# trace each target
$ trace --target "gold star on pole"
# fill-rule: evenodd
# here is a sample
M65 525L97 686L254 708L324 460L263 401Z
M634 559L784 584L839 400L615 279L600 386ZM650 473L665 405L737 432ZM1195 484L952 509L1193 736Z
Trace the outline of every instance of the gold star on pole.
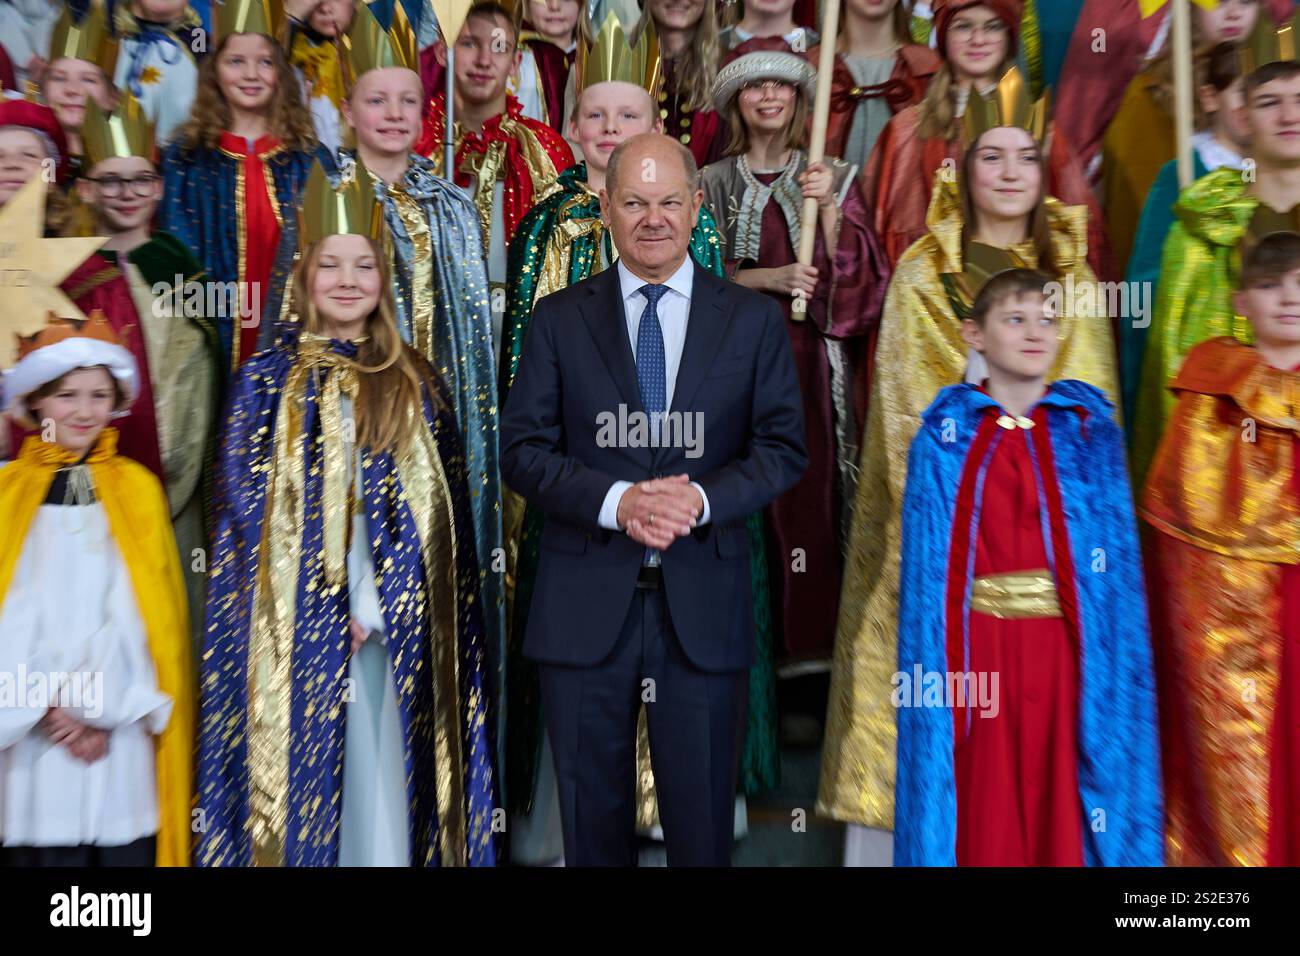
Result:
M25 185L0 208L0 330L0 368L12 367L17 351L16 335L29 335L43 328L50 312L62 318L85 319L85 314L58 288L60 283L106 242L106 237L44 239L46 184L38 175Z

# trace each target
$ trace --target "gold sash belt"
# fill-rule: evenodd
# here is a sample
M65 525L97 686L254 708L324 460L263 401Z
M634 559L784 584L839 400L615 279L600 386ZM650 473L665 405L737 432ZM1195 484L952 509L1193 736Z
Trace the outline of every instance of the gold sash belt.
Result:
M971 610L1002 619L1048 618L1061 616L1056 586L1050 572L1044 568L1016 572L979 576L974 579L970 606Z

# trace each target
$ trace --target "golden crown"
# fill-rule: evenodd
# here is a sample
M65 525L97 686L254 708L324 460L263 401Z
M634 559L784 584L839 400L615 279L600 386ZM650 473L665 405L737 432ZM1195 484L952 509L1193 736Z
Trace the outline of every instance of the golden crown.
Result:
M985 131L1000 127L1018 127L1027 130L1038 144L1042 144L1046 134L1049 120L1049 95L1046 91L1039 99L1034 100L1023 75L1019 69L1013 66L1007 70L991 94L984 96L972 90L964 115L964 126L970 143L974 143Z
M212 13L216 36L219 41L234 33L256 33L276 38L283 19L283 3L273 3L269 0L212 0Z
M1300 32L1300 12L1295 13L1280 25L1276 25L1266 10L1261 10L1253 28L1238 52L1242 76L1246 76L1273 62L1297 60L1297 37Z
M332 235L357 234L381 241L386 233L382 206L375 194L374 184L368 172L359 163L351 163L346 166L337 185L333 184L320 163L316 160L306 183L299 208L300 245L304 247Z
M86 338L125 347L124 339L111 327L102 310L94 309L86 319L59 318L54 312L48 312L46 325L33 335L17 334L17 359L20 360L38 349L72 338Z
M389 67L399 67L419 72L420 66L418 39L400 2L395 2L391 26L386 32L366 3L358 3L351 26L342 39L344 50L342 60L347 71L349 87L370 70Z
M659 77L659 50L651 17L643 15L636 0L591 0L583 14L585 21L578 52L578 92L596 83L611 81L626 81L651 91L656 88Z
M65 58L79 59L94 63L100 67L111 83L114 74L118 50L118 44L111 31L107 14L102 0L92 0L85 14L79 22L75 20L70 8L65 5L52 30L50 44L49 61Z
M85 116L81 132L87 165L92 166L106 159L116 157L139 157L155 162L154 125L145 114L140 104L128 91L124 91L115 112L103 112L91 98L87 100Z

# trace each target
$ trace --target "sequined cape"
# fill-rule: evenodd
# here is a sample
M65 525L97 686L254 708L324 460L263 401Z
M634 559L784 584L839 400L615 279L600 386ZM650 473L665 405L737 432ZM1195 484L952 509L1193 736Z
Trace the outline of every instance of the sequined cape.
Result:
M1177 401L1150 471L1139 513L1152 530L1148 562L1165 753L1169 863L1194 866L1265 865L1269 857L1270 767L1275 741L1292 742L1292 730L1274 737L1274 721L1283 708L1283 573L1300 562L1300 505L1294 492L1295 450L1300 433L1300 375L1269 367L1256 350L1227 336L1194 345L1172 384Z
M1162 810L1155 685L1137 526L1127 478L1123 438L1110 401L1095 386L1068 380L1055 382L1041 400L1047 428L1026 430L1046 514L1052 511L1051 529L1064 528L1066 541L1045 541L1063 609L1078 629L1080 672L1077 738L1080 823L1087 865L1158 866L1163 860ZM950 588L959 587L967 610L972 579L967 567L954 567L952 558L959 486L973 455L988 455L1002 431L994 427L991 442L976 440L982 421L998 404L973 384L944 387L926 412L910 449L903 512L897 671L910 676L918 664L923 674L959 671L962 663L949 661L950 642L961 643L948 632ZM898 707L897 800L894 841L895 865L956 866L957 808L952 710L945 706ZM874 692L888 699L893 685L888 683ZM979 526L975 516L970 533L972 540ZM960 617L968 628L968 610Z
M521 223L509 251L507 313L504 324L499 379L502 406L515 376L536 299L595 275L602 261L611 262L616 256L611 237L600 220L599 197L588 188L586 162L567 168L558 178L558 190L536 205ZM521 655L526 622L538 561L544 515L505 489L507 569L507 597L510 608L509 637L510 674L507 773L512 809L527 810L531 805L541 744L541 702L536 667ZM747 734L741 765L741 784L747 795L775 787L779 773L769 587L761 515L753 515L748 521L755 616L756 658L751 669ZM723 275L720 241L713 218L703 207L691 239L690 254L700 265L718 275ZM647 760L641 759L639 773L643 785L653 783Z
M1130 433L1132 467L1135 487L1142 485L1175 401L1167 386L1193 346L1212 337L1231 335L1248 344L1254 338L1246 318L1235 315L1232 300L1240 264L1239 244L1259 204L1241 171L1225 167L1196 180L1182 191L1174 207L1175 222L1165 242L1153 316L1136 392L1135 414Z
M942 387L962 382L968 351L960 336L960 321L943 276L963 270L962 219L956 185L937 179L929 213L930 231L902 255L891 281L881 322L850 531L832 673L817 812L838 819L890 830L893 826L896 714L889 702L889 679L895 668L901 507L908 449L924 411ZM1079 315L1062 321L1062 344L1050 379L1079 378L1118 398L1118 380L1109 320ZM1046 199L1056 268L1079 283L1094 280L1087 263L1087 210ZM1027 241L1008 250L1025 265L1036 265L1034 246Z
M498 453L498 416L488 283L476 210L461 190L434 173L431 161L412 153L406 175L399 185L374 181L392 244L394 290L398 322L403 337L428 359L448 386L464 449L480 574L480 588L496 697L502 704L497 711L499 745L504 749L506 712L504 565L501 525L502 517ZM281 339L291 341L297 333L290 307L292 275L299 251L297 217L289 217L282 232L266 310L276 324L265 326L259 344L266 348ZM323 147L316 155L333 179L352 158L351 151L341 150L336 157Z
M203 822L196 859L202 865L330 865L337 864L350 640L346 560L353 502L359 495L365 508L388 653L401 717L413 865L493 865L497 855L491 824L497 802L491 694L465 471L454 419L425 393L423 415L412 413L407 450L397 454L359 449L362 476L359 492L351 490L356 461L345 452L340 396L355 393L356 373L338 358L356 347L311 336L297 347L281 346L258 353L242 366L234 379L217 470L215 526L201 677L198 805Z
M210 282L237 284L244 276L242 241L244 236L243 209L244 179L242 158L235 157L218 148L187 150L179 140L164 148L160 164L165 193L160 209L159 228L184 243L203 267ZM293 214L312 163L312 153L279 148L265 158L264 166L268 180L268 191L282 228L295 218ZM234 366L234 343L238 337L234 318L214 316L228 368Z

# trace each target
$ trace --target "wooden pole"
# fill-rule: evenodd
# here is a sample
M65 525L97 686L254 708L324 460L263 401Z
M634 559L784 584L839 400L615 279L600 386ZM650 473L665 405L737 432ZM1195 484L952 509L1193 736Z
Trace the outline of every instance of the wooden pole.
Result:
M1192 150L1193 123L1194 67L1191 30L1191 14L1189 0L1173 0L1171 42L1174 71L1176 152L1179 184L1184 187L1192 181L1194 174ZM1261 11L1260 16L1268 16L1267 11Z
M454 127L455 63L455 36L446 43L445 111L444 150L444 178L453 183L456 179L455 162L456 149Z
M837 42L840 0L827 0L823 3L817 76L808 160L809 165L823 161L824 157ZM819 220L818 201L809 197L804 201L799 246L797 257L798 264L808 265L812 263ZM797 295L791 305L794 318L802 320L806 311L806 301Z

